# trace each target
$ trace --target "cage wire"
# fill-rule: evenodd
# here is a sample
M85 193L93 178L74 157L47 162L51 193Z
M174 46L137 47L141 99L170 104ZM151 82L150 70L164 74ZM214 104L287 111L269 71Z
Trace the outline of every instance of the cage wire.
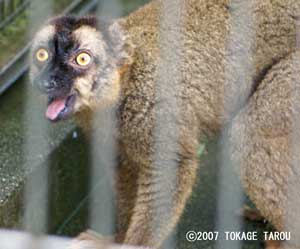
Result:
M253 17L252 8L256 1L247 1L231 0L228 7L232 10L229 21L229 38L226 45L225 71L223 103L224 117L230 121L233 116L238 112L245 103L247 98L250 94L250 86L253 79L252 71L252 58L251 49L253 45L254 36ZM243 220L235 215L236 211L242 208L244 200L241 187L237 184L233 184L234 178L232 171L232 163L230 160L230 147L233 146L228 140L227 131L227 127L223 127L219 142L218 192L216 230L221 232L230 231L242 231L243 227ZM216 248L239 249L242 245L240 240L232 240L224 242L224 238L220 238L216 244ZM235 168L238 169L243 166L235 165Z
M90 213L89 222L91 228L101 234L108 235L114 234L115 230L116 206L115 186L117 159L117 143L115 134L118 132L118 127L115 108L108 108L104 110L98 110L93 113L92 128L93 126L93 134L91 144L92 149L91 153L92 157L91 182L91 190ZM103 25L102 21L109 22L113 22L114 19L121 16L121 2L118 0L114 0L110 1L101 1L98 6L96 13L99 21L98 26Z
M27 173L27 178L25 183L24 204L24 215L23 226L25 230L33 234L29 243L23 245L23 248L41 248L39 237L47 232L48 200L48 161L45 157L45 162L42 167L36 168L32 163L32 158L45 155L45 151L50 151L49 142L47 135L48 131L47 124L47 120L42 116L44 106L41 103L37 92L33 91L30 83L26 83L26 87L25 96L24 115L23 117L25 130L25 141L23 149L24 153L24 172ZM29 23L28 35L31 39L38 28L46 19L52 15L52 1L45 1L42 5L40 0L32 0L28 11Z
M154 83L155 100L154 111L154 152L152 161L153 163L153 177L152 182L156 182L157 186L153 186L154 190L158 189L160 193L155 195L151 208L153 211L151 224L152 238L157 238L164 233L165 227L164 221L168 222L172 222L172 216L174 215L176 204L175 190L178 183L177 179L180 159L179 137L180 133L179 121L181 117L181 104L179 101L179 97L182 90L182 68L184 48L184 36L183 38L184 21L185 1L177 0L166 0L161 2L159 13L159 18L160 22L159 26L158 41L159 52L160 56L155 74ZM176 248L176 242L175 231L164 245L164 248Z

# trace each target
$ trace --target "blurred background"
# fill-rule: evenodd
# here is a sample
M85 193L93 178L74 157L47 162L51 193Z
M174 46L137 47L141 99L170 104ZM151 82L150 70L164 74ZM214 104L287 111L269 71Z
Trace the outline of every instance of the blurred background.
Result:
M59 235L74 236L88 227L89 209L89 203L90 155L90 142L72 120L55 124L46 123L49 133L45 134L34 129L29 129L30 125L25 108L27 95L26 91L28 63L27 57L32 36L37 29L50 16L62 14L72 14L83 15L101 13L101 5L106 0L54 0L50 1L34 0L0 0L0 228L7 228L22 229L24 225L24 194L27 178L39 178L47 166L47 173L41 181L35 184L34 197L29 198L33 204L29 219L34 223L40 224L41 213L45 213L42 207L47 206L46 233ZM219 147L217 139L209 141L199 149L199 155L202 159L198 183L175 234L178 248L215 248L215 241L200 241L190 244L185 238L186 232L190 230L199 231L216 231L216 224L218 197L218 159ZM124 16L146 3L148 0L119 0L118 15ZM242 230L249 231L261 231L272 230L271 226L265 223L244 221ZM263 248L262 240L251 242L247 241L242 244L242 248ZM240 186L233 172L229 181L231 186L226 186L229 193ZM224 215L230 215L234 219L239 219L237 210L232 210ZM48 193L46 198L41 198L38 194L43 195L42 186L47 185ZM25 144L40 148L29 152L23 149ZM245 204L252 206L244 195ZM39 141L47 141L47 146L43 146ZM28 143L28 130L32 139ZM51 5L51 11L43 11L49 7ZM33 14L40 17L32 19ZM44 116L43 111L38 115ZM39 205L42 200L45 204Z

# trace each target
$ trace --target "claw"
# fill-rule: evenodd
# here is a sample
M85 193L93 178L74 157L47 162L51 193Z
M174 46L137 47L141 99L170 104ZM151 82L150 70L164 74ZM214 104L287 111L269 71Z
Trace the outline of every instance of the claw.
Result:
M237 215L246 219L250 221L256 222L260 222L264 223L266 222L264 217L259 213L259 211L249 207L250 206L245 205L243 208L237 211L236 212Z
M112 242L112 238L106 236L102 236L102 235L92 230L87 230L79 235L76 239L79 240L85 240L97 242L102 243L110 243Z
M91 230L87 230L79 235L77 238L72 241L70 245L67 249L104 249L109 247L109 245L112 241L111 239L103 236Z

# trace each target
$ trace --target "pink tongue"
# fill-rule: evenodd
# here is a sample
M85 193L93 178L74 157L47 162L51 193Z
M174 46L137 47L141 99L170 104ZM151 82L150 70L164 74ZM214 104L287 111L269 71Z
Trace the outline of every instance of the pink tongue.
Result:
M63 109L65 108L66 104L67 98L63 99L54 100L48 107L46 113L46 117L51 120L55 120Z

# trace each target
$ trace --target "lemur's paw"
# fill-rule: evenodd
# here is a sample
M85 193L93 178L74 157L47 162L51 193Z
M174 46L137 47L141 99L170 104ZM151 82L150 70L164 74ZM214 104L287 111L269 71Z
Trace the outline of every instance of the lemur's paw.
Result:
M87 241L74 239L71 243L67 248L68 249L98 249L103 248L103 249L106 247L99 247L99 245L97 245L93 242L91 241Z
M79 240L91 241L105 243L112 243L113 241L113 237L104 236L92 230L88 230L86 231L81 233L76 239Z
M104 249L108 248L108 246L112 241L112 239L110 238L105 237L91 230L87 230L87 231L82 233L76 238L72 241L70 245L67 249Z
M264 217L262 216L258 210L248 207L250 206L245 205L244 207L236 211L236 215L237 215L246 219L250 221L257 222L266 223L266 221Z

